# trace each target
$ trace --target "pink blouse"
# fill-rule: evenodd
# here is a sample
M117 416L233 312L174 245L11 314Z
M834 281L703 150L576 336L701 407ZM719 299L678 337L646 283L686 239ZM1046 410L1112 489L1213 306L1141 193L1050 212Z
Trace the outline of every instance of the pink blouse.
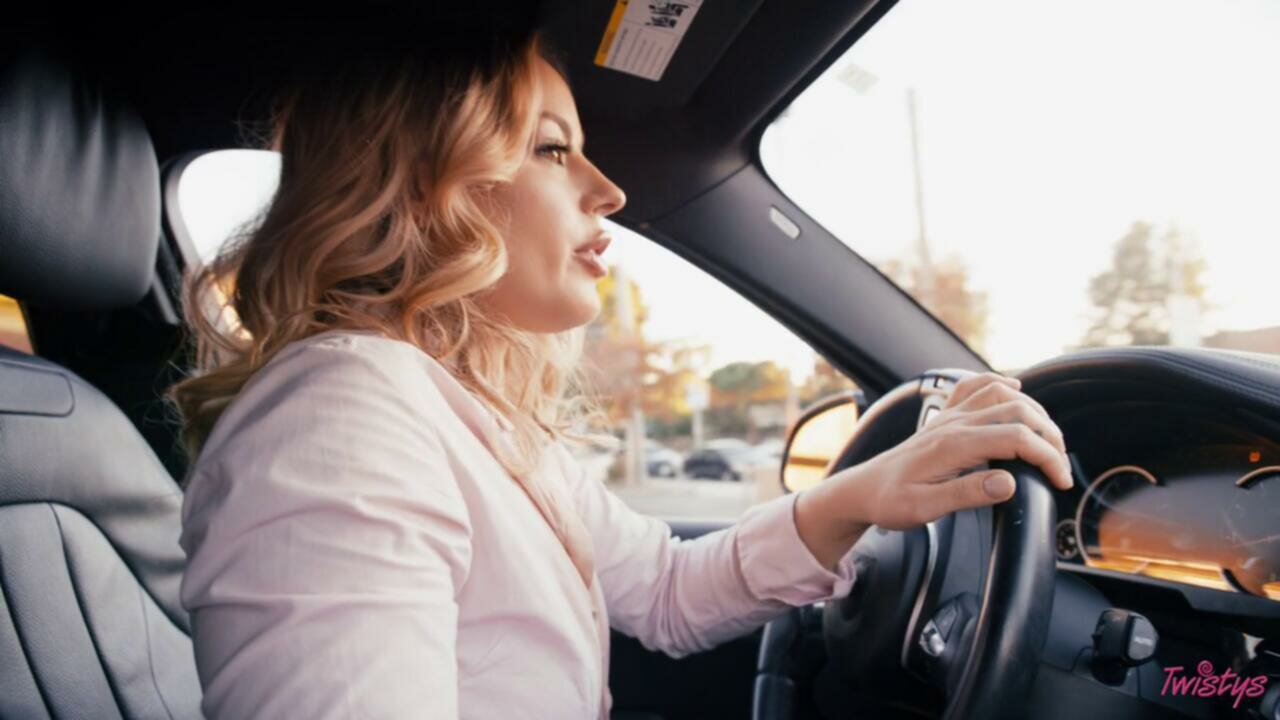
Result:
M252 378L220 418L193 469L184 501L181 544L188 556L180 597L190 615L206 718L600 718L603 690L598 639L578 619L589 603L580 576L551 528L481 440L508 427L439 362L410 344L369 333L333 331L289 345ZM762 625L788 607L846 595L855 577L849 555L833 574L818 563L797 535L792 494L753 507L733 526L690 541L672 537L667 524L631 510L597 481L588 478L563 443L555 443L537 471L571 497L591 537L597 580L611 626L674 658L704 650Z

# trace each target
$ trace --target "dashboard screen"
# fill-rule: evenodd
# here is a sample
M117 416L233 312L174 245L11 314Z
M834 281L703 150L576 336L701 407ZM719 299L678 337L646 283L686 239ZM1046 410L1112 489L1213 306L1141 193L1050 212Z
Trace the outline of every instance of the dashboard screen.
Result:
M1173 451L1148 461L1110 466L1092 477L1079 502L1073 522L1075 550L1089 566L1266 597L1280 601L1280 460L1252 447L1229 446ZM1060 549L1067 539L1058 537Z

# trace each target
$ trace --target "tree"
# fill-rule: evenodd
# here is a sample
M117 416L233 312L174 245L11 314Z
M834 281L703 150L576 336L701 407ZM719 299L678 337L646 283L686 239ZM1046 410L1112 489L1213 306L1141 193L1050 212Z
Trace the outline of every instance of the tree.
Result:
M797 394L800 407L804 408L817 401L837 393L857 389L857 385L837 370L823 357L815 353L813 372L799 389Z
M619 316L617 306L617 265L610 265L608 274L597 283L597 292L601 302L601 311L592 324L596 329L616 336L622 332L622 320ZM642 328L648 317L648 310L644 303L639 286L633 281L628 282L631 296L632 320L637 335L642 334Z
M645 367L646 344L643 338L643 326L646 314L639 287L633 282L629 283L632 316L631 321L632 332L625 331L626 324L620 315L617 294L616 268L611 266L609 274L596 285L601 304L601 311L587 327L584 351L584 366L593 391L607 412L610 421L615 423L623 420L633 403L639 399Z
M747 404L761 402L775 402L785 400L789 381L789 372L772 361L751 362L737 361L721 367L712 372L708 380L712 389L711 406L731 405L744 408Z
M690 412L685 400L687 387L698 380L698 368L707 361L709 346L675 341L654 342L644 338L644 326L648 313L638 284L629 281L633 332L628 333L618 313L616 268L611 268L609 274L597 284L602 310L587 328L585 360L592 387L598 394L612 421L620 423L634 402L639 402L642 413L649 418L656 418L669 424L688 417Z
M1169 345L1175 320L1171 309L1180 303L1191 311L1183 322L1192 322L1207 307L1201 277L1206 265L1190 242L1175 228L1171 227L1156 241L1152 223L1136 221L1115 244L1111 267L1091 279L1088 292L1093 311L1093 320L1082 341L1081 347L1129 345Z
M730 363L713 371L708 379L711 390L709 424L721 432L747 435L749 440L753 438L757 429L752 421L749 409L750 405L775 403L779 405L787 401L790 385L789 372L772 361L752 362L739 361Z
M653 342L647 346L642 394L642 407L646 417L655 418L674 423L678 418L687 418L693 413L686 400L689 387L701 383L699 368L705 364L710 352L710 345L675 341Z

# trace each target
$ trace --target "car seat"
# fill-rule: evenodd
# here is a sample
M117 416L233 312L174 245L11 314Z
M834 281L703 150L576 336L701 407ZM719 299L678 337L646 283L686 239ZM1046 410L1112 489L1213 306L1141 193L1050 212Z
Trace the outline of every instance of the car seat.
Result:
M142 436L107 397L69 370L47 360L0 347L0 718L199 718L201 693L189 635L189 620L178 600L184 556L179 544L182 492ZM143 297L153 279L161 231L159 174L153 145L140 119L50 52L25 47L0 57L0 292L28 306L59 310L102 310L130 306Z

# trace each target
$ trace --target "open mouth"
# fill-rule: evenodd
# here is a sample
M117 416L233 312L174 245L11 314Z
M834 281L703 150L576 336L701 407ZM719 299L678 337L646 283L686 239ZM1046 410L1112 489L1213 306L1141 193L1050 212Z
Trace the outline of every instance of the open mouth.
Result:
M591 248L585 248L574 253L574 258L584 265L592 275L598 278L605 276L607 273L607 269L601 259L600 254Z

